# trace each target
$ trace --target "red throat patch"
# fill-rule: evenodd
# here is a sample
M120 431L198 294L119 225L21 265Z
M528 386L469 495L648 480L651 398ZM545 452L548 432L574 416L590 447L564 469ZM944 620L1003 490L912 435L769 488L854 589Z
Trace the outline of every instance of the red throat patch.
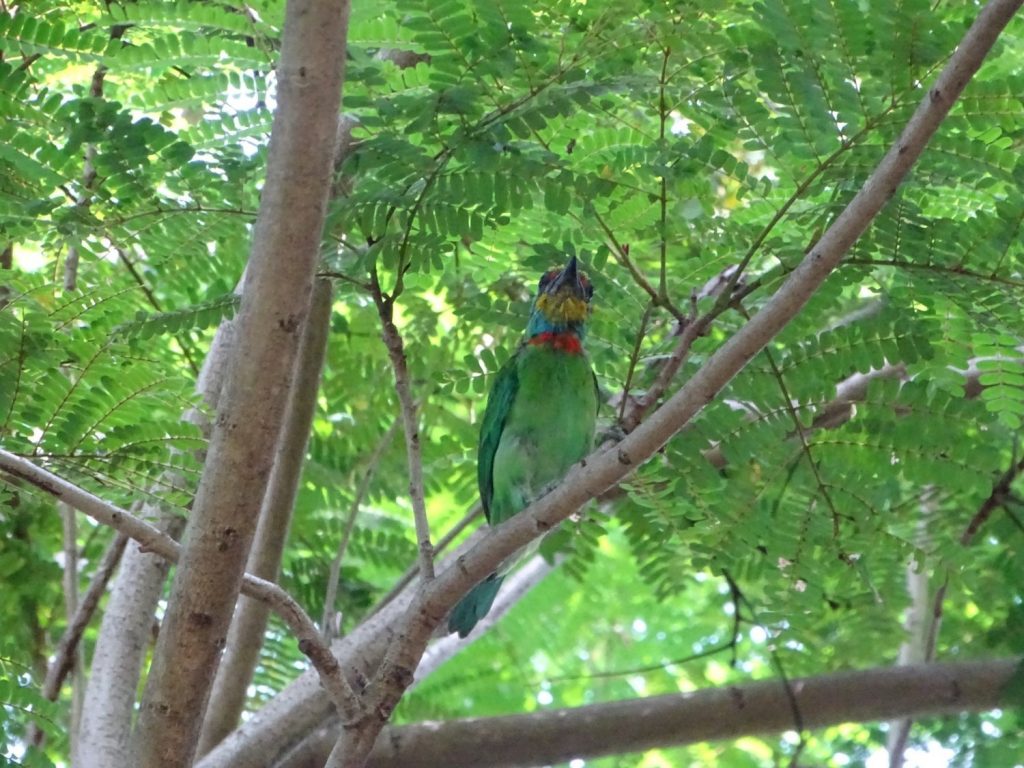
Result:
M565 352L569 354L582 354L582 345L578 336L574 333L570 331L560 333L556 333L551 331L545 331L529 339L528 344L532 346L542 346L547 345L558 351Z

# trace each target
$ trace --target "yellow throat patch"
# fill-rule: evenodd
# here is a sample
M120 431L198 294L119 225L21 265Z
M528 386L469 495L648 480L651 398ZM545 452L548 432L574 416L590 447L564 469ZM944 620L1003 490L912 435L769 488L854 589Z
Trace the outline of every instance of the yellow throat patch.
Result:
M585 322L589 312L589 306L586 301L574 295L570 289L566 288L553 295L544 292L537 298L536 306L550 322L564 324Z

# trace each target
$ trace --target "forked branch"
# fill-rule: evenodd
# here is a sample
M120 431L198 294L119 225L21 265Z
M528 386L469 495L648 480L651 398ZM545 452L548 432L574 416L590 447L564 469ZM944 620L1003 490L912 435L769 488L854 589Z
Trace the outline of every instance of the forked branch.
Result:
M176 563L181 553L181 547L172 537L120 508L10 452L0 449L0 471L23 481L63 502L77 510L135 540L148 551ZM320 675L322 683L342 713L352 716L359 711L358 699L327 644L323 642L314 622L288 593L275 583L245 573L242 580L241 592L268 605L289 626L299 643L299 648L309 659Z

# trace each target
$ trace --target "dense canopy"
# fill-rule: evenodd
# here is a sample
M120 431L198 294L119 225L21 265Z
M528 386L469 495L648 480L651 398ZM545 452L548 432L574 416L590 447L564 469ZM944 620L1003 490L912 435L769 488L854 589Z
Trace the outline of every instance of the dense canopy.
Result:
M475 508L477 433L488 386L521 337L538 276L575 253L596 289L587 345L600 384L602 440L626 429L696 317L705 325L666 391L671 394L768 300L858 191L911 116L980 10L973 2L782 1L358 0L351 6L339 152L317 271L333 288L325 364L279 581L313 617L351 633L417 561L417 541L393 359L381 339L383 291L403 343L420 432L426 511L435 542ZM533 712L763 680L777 681L912 661L1006 658L1024 652L1024 448L1020 440L1024 418L1024 21L1013 20L906 180L803 311L649 462L545 538L541 553L559 566L465 649L417 683L393 714L396 723ZM265 175L284 2L5 2L0 18L0 446L113 503L170 526L187 518L201 474L209 403L199 374L218 326L234 317ZM31 765L67 764L76 709L107 601L84 632L81 664L52 706L38 690L69 617L66 599L91 584L115 531L59 508L51 496L0 472L0 723L9 759ZM886 744L899 725L873 722L802 731L798 706L789 732L573 760L587 766L737 765L887 765ZM909 729L907 764L1012 765L1024 752L1021 714L1011 708L915 721ZM289 629L272 617L245 706L256 712L307 666ZM26 750L33 718L47 736L44 749Z

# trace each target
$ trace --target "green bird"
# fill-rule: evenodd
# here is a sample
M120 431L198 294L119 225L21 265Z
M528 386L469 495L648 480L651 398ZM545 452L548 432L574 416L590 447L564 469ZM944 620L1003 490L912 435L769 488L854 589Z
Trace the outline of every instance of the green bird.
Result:
M587 455L592 448L598 404L597 382L583 346L593 289L586 275L579 269L574 255L564 269L551 269L541 277L524 339L511 359L500 369L490 391L482 423L478 448L478 486L487 523L497 526L522 510L564 476L573 464ZM454 608L448 620L448 630L464 638L489 611L505 576L497 571L472 589Z

